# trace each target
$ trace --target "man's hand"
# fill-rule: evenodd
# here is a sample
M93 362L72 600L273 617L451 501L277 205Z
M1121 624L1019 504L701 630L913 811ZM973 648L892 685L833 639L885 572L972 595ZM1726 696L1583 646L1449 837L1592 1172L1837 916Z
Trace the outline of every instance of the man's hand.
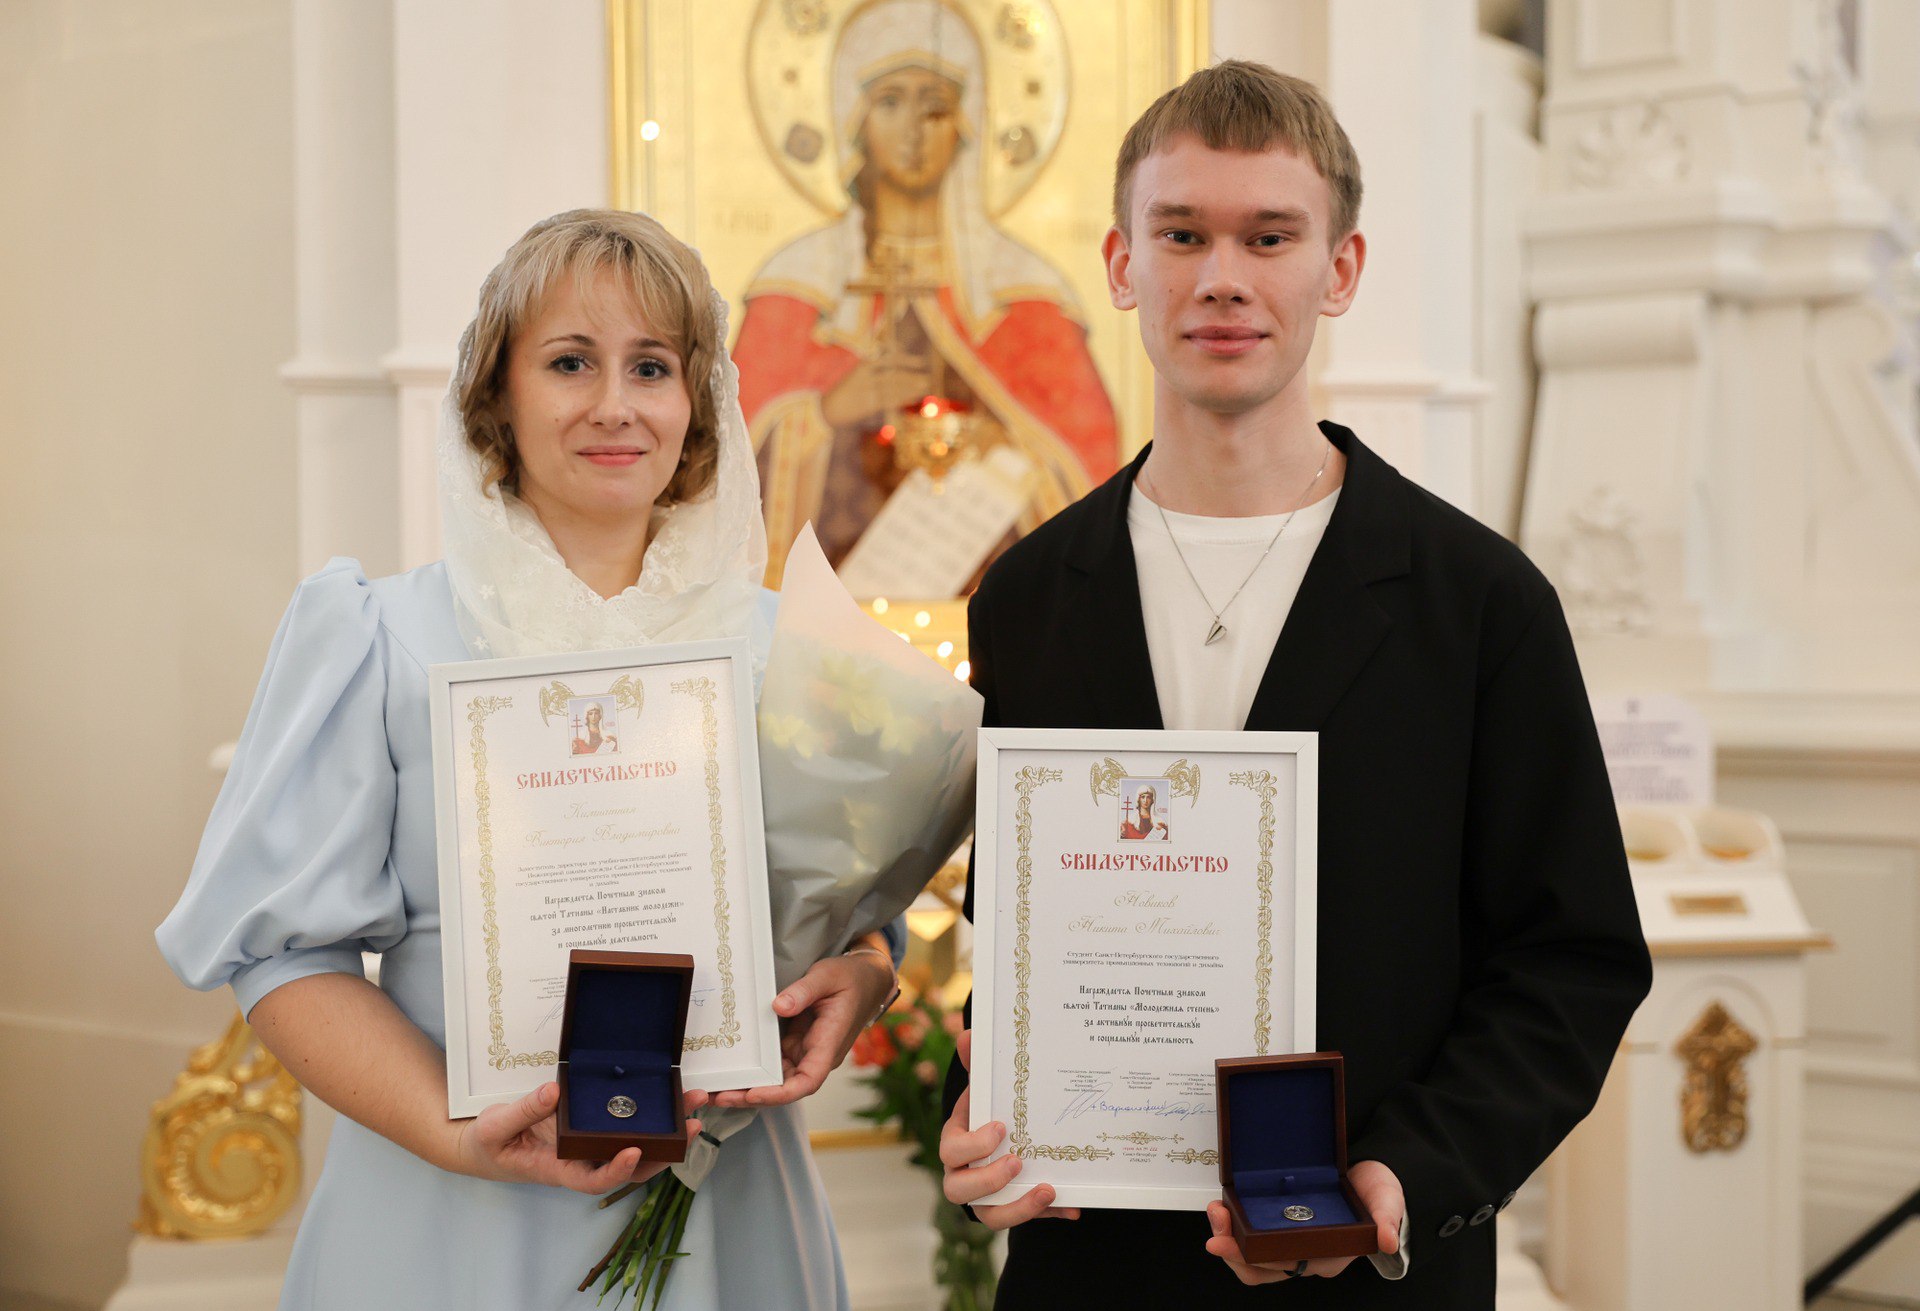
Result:
M1206 1243L1207 1251L1224 1259L1243 1284L1253 1285L1269 1283L1295 1276L1332 1278L1343 1272L1354 1258L1323 1258L1306 1262L1304 1271L1298 1269L1299 1263L1257 1264L1244 1261L1237 1241L1233 1238L1229 1214L1223 1202L1211 1202L1207 1208L1213 1235ZM1355 1190L1376 1222L1379 1248L1389 1256L1398 1250L1398 1234L1405 1211L1405 1196L1396 1175L1380 1161L1364 1161L1353 1166L1348 1174Z
M1036 1218L1079 1219L1079 1207L1053 1207L1054 1189L1042 1183L1014 1201L996 1205L977 1205L977 1199L994 1193L1011 1182L1021 1171L1022 1161L1011 1153L989 1166L975 1169L973 1163L990 1156L1005 1136L1005 1127L997 1122L969 1132L970 1087L961 1096L942 1131L939 1154L944 1168L943 1189L948 1201L961 1205L972 1205L977 1218L990 1229L1003 1230ZM970 1070L971 1031L966 1029L957 1036L956 1055L963 1067Z
M861 1028L871 1019L896 984L891 959L874 950L860 950L818 961L805 975L774 998L773 1009L782 1019L782 1085L714 1093L712 1103L720 1107L758 1107L790 1104L818 1090L828 1075L843 1062Z

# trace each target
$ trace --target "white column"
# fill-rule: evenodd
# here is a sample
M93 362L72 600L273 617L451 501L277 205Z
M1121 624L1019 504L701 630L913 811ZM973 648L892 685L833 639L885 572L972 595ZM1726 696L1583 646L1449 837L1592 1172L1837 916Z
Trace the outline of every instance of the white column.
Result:
M379 364L394 340L392 0L297 0L293 8L297 353L280 371L296 395L299 568L309 573L332 555L356 555L371 575L389 571L398 564L396 525L398 504L391 475L396 427L393 391Z
M1920 679L1905 653L1920 639L1920 444L1915 441L1912 363L1900 314L1888 306L1903 249L1886 198L1863 179L1859 101L1838 0L1553 0L1549 13L1545 196L1528 224L1541 380L1522 542L1562 589L1594 684L1694 690L1913 688ZM1912 28L1868 6L1889 41ZM1889 144L1888 159L1912 164L1914 151Z
M602 0L411 0L397 8L393 31L396 137L397 342L381 363L399 395L398 511L400 564L414 566L440 556L433 448L440 403L452 370L459 336L474 312L480 283L513 240L539 219L569 208L605 206L609 200L606 11Z
M1893 199L1909 221L1920 216L1920 71L1920 7L1909 0L1859 0L1856 44L1862 125L1865 141L1863 167L1869 178Z
M1343 0L1327 7L1326 90L1360 157L1366 193L1359 224L1370 246L1359 297L1347 315L1322 326L1328 338L1322 382L1328 416L1349 426L1405 474L1464 509L1476 511L1476 446L1479 414L1488 389L1475 373L1475 87L1477 17L1471 0Z
M1531 298L1523 237L1525 213L1539 194L1542 155L1536 123L1542 84L1541 62L1531 51L1500 37L1483 34L1476 39L1476 111L1474 124L1475 366L1489 393L1479 418L1473 511L1486 524L1517 541L1531 428L1536 377L1531 337Z

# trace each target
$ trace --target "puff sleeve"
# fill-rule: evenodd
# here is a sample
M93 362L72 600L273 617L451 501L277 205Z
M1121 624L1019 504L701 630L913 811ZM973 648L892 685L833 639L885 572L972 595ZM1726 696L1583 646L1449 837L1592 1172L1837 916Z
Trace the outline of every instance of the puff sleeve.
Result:
M186 888L155 936L162 954L183 982L199 990L230 984L243 1013L281 984L324 972L362 973L361 952L388 950L405 936L407 923L401 886L389 863L397 787L386 722L387 654L376 598L356 561L335 559L300 585L277 631L231 767L209 818Z

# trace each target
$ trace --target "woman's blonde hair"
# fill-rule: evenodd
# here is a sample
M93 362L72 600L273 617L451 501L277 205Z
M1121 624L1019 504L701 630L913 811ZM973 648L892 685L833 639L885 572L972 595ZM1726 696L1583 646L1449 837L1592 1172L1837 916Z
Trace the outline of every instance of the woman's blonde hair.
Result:
M709 380L723 344L709 274L696 253L648 215L620 210L582 209L561 213L534 225L512 246L482 284L476 316L461 337L455 383L456 400L467 440L487 463L487 485L517 491L520 462L503 404L509 351L514 338L563 275L582 283L600 270L611 270L632 296L649 330L679 353L692 410L679 465L657 502L663 506L695 498L713 483L719 454L719 424Z

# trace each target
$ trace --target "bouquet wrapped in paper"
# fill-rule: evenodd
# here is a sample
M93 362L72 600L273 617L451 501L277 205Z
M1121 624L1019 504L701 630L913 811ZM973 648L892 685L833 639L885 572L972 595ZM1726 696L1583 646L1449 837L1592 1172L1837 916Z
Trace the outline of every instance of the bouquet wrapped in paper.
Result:
M892 920L905 910L966 837L972 826L978 727L983 713L980 694L867 616L836 579L808 527L788 557L782 601L758 707L759 748L778 986L786 987L818 960Z
M786 562L780 605L757 713L776 982L784 989L813 965L901 915L964 839L972 824L980 695L865 614L839 582L809 527L799 535ZM709 1108L702 1115L704 1131L669 1178L651 1190L611 1251L581 1289L605 1275L603 1294L617 1285L659 1298L693 1195L717 1162L724 1140L751 1122L755 1110Z

